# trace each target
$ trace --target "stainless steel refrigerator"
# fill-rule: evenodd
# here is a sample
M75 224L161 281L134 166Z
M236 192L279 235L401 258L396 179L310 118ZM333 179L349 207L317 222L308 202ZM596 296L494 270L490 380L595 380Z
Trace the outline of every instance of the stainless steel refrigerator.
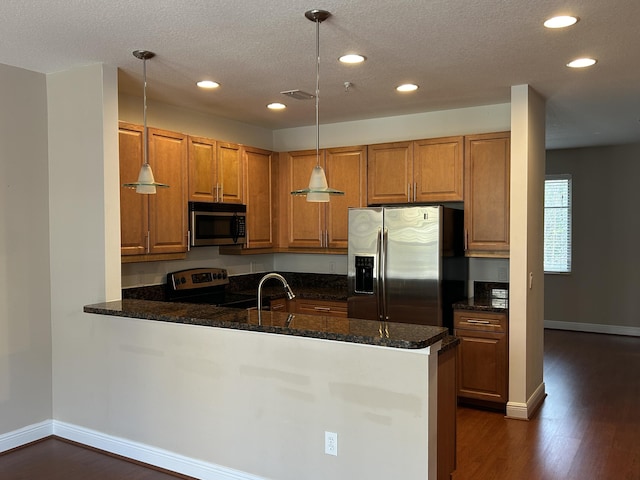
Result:
M441 206L384 206L386 207L353 208L349 210L348 261L348 311L349 317L384 321L444 326L452 329L452 304L467 297L467 281L468 275L467 260L464 256L464 214L462 210Z

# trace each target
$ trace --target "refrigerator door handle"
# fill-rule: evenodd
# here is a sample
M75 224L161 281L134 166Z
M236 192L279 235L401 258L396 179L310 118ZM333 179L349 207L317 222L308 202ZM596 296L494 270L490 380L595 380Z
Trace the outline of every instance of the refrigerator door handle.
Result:
M381 304L380 321L388 321L387 308L386 279L386 265L387 247L388 229L384 227L381 231L381 237L380 242L381 246L380 261L379 263L380 267L379 277L381 285L381 289L379 294L381 299Z

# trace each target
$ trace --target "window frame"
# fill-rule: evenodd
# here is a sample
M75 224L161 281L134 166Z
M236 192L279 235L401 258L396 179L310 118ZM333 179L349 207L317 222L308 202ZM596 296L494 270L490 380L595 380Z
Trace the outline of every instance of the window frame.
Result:
M570 275L573 270L572 260L573 254L573 216L572 211L573 207L572 174L546 174L545 179L543 209L544 214L543 227L543 237L544 241L543 250L543 264L544 274L557 275ZM563 208L567 210L567 226L568 232L567 237L567 270L547 270L544 261L546 256L544 253L547 245L546 226L546 216L547 209ZM546 207L547 181L557 181L560 180L567 180L567 193L568 199L567 206L553 207Z

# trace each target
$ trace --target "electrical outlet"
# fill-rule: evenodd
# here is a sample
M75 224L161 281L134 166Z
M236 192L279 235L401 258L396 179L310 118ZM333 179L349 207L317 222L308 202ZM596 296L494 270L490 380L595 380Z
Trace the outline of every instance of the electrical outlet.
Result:
M337 433L325 431L325 454L329 455L338 456L338 444Z

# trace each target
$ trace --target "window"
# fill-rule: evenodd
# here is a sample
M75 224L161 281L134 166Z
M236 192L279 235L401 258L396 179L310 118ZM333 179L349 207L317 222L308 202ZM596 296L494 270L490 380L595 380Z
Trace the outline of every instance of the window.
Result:
M544 273L571 273L571 243L572 239L571 230L571 175L547 175L545 179L544 214Z

